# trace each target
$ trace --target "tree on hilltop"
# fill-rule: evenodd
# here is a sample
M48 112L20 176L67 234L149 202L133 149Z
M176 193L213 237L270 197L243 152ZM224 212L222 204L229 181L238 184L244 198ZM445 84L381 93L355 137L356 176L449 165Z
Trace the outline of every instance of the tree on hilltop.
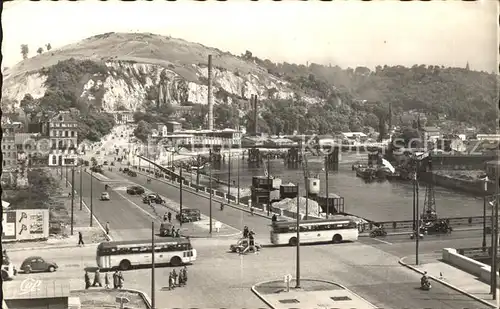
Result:
M21 52L23 59L24 60L28 58L29 48L27 44L22 44L21 47Z
M44 48L40 47L37 49L37 52L40 56L43 52L43 49Z
M52 49L51 44L49 43L47 44L46 45L46 50L49 51Z
M152 129L150 124L143 120L140 120L135 130L134 131L134 136L144 143L148 140L149 135L152 133Z

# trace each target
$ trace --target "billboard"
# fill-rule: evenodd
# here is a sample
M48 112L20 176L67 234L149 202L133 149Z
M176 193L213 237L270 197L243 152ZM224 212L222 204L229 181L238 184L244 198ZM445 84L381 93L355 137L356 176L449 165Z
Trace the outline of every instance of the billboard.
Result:
M3 230L2 235L2 241L7 240L15 241L20 240L33 240L37 239L48 238L49 232L49 211L46 209L27 209L23 210L6 210L3 212L2 223Z

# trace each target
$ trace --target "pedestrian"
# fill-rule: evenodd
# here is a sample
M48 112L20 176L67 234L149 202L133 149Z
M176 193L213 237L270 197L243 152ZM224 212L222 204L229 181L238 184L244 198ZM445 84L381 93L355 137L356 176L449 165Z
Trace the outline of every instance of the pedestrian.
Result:
M118 288L120 289L124 288L123 287L124 278L122 273L121 270L118 274Z
M173 277L171 271L169 274L169 280L168 278L169 286L169 290L172 290L174 288Z
M182 272L180 271L179 270L178 285L180 287L182 287L184 285L183 280Z
M102 287L102 285L100 275L100 271L98 267L95 272L94 279L94 281L92 285L94 287L98 285L100 286L98 287Z
M244 239L248 238L249 230L248 226L244 226L243 233L243 238L246 238Z
M80 245L84 246L83 236L81 232L79 230L78 234L79 240L77 245L80 246Z
M166 212L163 217L163 220L166 221L168 220L168 216Z
M177 281L178 275L175 270L175 268L172 272L173 282L174 286L177 285Z
M180 238L180 229L178 228L175 233L175 237Z
M168 215L168 221L171 222L172 216L171 212L168 212L167 217Z
M107 221L105 227L106 234L109 235L110 229L109 221Z
M252 216L254 216L254 210L252 206L250 206L250 211Z
M183 269L182 268L182 272L183 280L184 284L187 284L187 268L185 265Z
M88 271L85 271L84 279L85 283L85 289L89 289L89 288L91 285L90 281L90 277L88 273Z
M109 289L110 280L109 276L109 272L106 272L105 275L105 289Z
M176 232L175 227L176 226L172 226L171 232L171 236L174 237L175 235L175 230Z
M118 275L119 277L118 270L116 270L113 274L113 288L116 289L117 289L119 284L119 280Z
M277 215L275 214L273 214L272 219L272 223L274 224L277 220Z

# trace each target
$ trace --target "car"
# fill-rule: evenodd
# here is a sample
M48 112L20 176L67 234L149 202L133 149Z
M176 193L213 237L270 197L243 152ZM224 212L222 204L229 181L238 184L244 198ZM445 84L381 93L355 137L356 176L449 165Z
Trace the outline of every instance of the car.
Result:
M147 193L149 194L145 194L143 198L143 203L148 203L152 202L158 204L163 204L164 202L164 200L156 193Z
M125 167L126 168L123 168L122 172L124 173L128 173L129 172L129 168Z
M129 176L133 177L137 177L137 173L134 171L129 170L127 173Z
M230 245L230 251L239 253L242 252L248 247L249 241L247 238L242 238L235 244ZM263 247L255 242L254 241L254 245L257 251L261 251L259 250Z
M126 192L131 195L140 195L145 193L145 189L139 186L131 186L127 188Z
M24 260L20 268L24 273L39 272L53 272L57 270L58 266L55 262L46 260L39 256L30 256Z
M177 220L182 222L182 223L198 221L201 220L201 214L200 210L196 209L182 209L182 212L177 214L176 217Z
M110 196L108 192L102 192L101 195L100 200L104 201L108 201L110 200Z
M162 222L160 226L160 236L164 236L163 237L167 236L171 236L173 237L175 235L171 235L172 231L172 228L174 225L168 222Z
M105 165L108 165L108 161L104 161L103 164L103 165L107 166Z

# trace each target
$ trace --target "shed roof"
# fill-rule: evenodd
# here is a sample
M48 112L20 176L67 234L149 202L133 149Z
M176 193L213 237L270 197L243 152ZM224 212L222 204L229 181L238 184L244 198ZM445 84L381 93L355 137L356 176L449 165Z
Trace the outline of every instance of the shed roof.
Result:
M57 279L49 280L42 280L29 277L23 280L14 280L3 284L3 295L6 300L21 299L31 299L50 298L69 297L70 293L70 281L68 280Z

